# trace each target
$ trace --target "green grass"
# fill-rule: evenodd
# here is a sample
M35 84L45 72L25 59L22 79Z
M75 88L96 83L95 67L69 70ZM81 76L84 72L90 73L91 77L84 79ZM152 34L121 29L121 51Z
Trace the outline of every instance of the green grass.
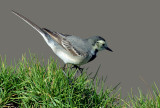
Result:
M128 96L129 100L130 101L125 101L125 104L123 104L127 107L140 108L160 108L160 93L158 88L156 84L154 82L154 85L151 92L150 90L149 93L145 94L144 95L140 89L138 89L139 93L139 96L134 96L132 92L131 90L131 94Z
M82 107L87 108L107 106L110 107L114 107L118 106L117 93L116 95L115 88L107 88L104 92L103 83L100 90L98 90L98 81L96 77L92 78L88 78L90 77L84 72L79 76L75 76L76 72L77 71L69 68L66 71L67 76L64 75L63 71L52 58L49 60L47 65L43 65L45 64L40 62L36 56L32 55L31 54L30 59L27 59L27 57L23 55L20 61L13 66L13 65L8 66L6 62L6 60L1 59L0 64L0 107L11 106L16 106L30 108L30 107L35 108L39 107L42 108L50 108L57 107L61 108L78 107Z
M2 60L0 57L0 107L4 107L11 106L22 108L54 108L52 107L61 108L118 108L160 108L160 93L156 84L154 84L152 93L149 93L145 95L139 89L139 96L135 96L131 93L127 98L129 99L122 99L118 89L117 91L117 85L114 87L108 87L104 88L104 84L105 80L98 80L97 76L98 70L94 77L87 75L87 69L80 75L76 75L77 70L71 69L70 68L66 69L66 76L62 69L58 66L56 61L52 58L48 59L48 64L46 65L38 59L35 55L31 54L29 59L24 54L18 62L7 66L6 59Z

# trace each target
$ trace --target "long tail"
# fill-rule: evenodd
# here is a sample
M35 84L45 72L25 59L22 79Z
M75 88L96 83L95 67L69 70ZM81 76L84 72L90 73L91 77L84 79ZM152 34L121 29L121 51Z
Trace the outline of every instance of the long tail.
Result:
M51 39L52 40L50 36L49 37L48 33L47 33L43 30L44 29L40 27L27 18L20 14L12 10L12 13L19 17L20 18L28 24L42 35L42 36L47 43L48 45L50 43L48 43Z

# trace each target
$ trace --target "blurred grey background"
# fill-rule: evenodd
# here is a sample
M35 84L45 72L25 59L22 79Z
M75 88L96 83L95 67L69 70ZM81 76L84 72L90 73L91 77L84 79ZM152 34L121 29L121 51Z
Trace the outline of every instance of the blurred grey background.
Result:
M137 87L141 88L144 93L145 93L150 89L155 81L160 88L160 82L159 84L160 76L160 31L160 1L156 0L136 0L132 1L124 0L119 0L115 1L111 0L96 0L87 0L83 1L69 0L28 0L24 1L20 0L4 0L0 2L0 53L3 57L6 55L8 64L15 59L18 60L24 52L28 53L28 48L33 53L37 54L40 58L45 57L43 58L47 61L51 55L56 59L62 67L63 63L52 51L47 45L41 36L34 30L28 25L16 16L10 12L11 10L15 10L28 18L34 22L39 26L48 28L48 29L64 33L76 35L81 37L86 38L93 35L99 35L103 37L107 40L109 46L114 52L103 51L99 53L97 58L93 61L83 66L84 67L89 67L88 73L96 71L101 63L101 67L98 74L99 78L101 78L107 75L107 79L106 86L114 86L120 82L121 91L123 96L127 96L130 92L133 87L133 93L137 94ZM145 83L140 79L144 79Z

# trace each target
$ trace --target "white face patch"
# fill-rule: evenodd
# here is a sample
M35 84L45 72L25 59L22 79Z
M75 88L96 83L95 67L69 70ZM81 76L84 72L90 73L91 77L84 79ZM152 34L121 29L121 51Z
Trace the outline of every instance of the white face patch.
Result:
M103 45L107 46L106 45L105 41L101 40L98 40L93 47L94 50L97 50L95 49L99 50L99 51L104 49L104 46Z
M105 41L101 40L97 41L97 42L102 45L103 44L105 44Z

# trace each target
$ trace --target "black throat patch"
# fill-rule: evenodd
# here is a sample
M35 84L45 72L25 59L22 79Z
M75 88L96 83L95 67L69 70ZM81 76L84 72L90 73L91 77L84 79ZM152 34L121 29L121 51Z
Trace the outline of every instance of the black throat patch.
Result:
M88 62L89 62L95 59L98 51L96 48L94 55L92 55L92 56Z

